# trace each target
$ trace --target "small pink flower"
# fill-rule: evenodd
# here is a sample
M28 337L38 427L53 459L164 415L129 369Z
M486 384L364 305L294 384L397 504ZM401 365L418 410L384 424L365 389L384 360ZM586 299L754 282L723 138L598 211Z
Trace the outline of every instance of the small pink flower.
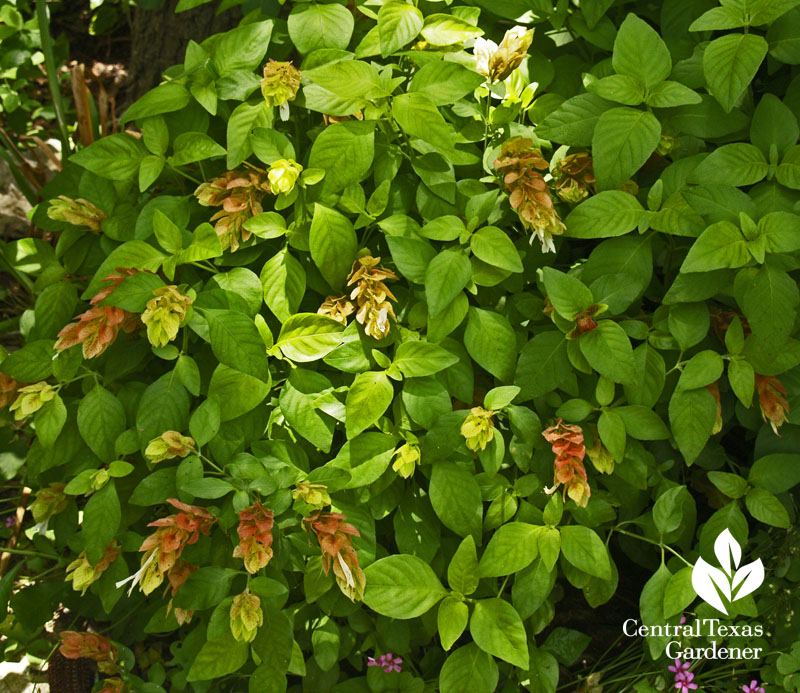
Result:
M376 659L372 657L368 657L367 666L378 666L382 667L385 673L390 673L394 671L399 672L403 671L400 665L404 662L401 657L393 657L392 653L388 653L381 655Z
M677 673L675 674L681 673L686 671L690 668L690 664L687 662L683 662L679 659L675 659L674 664L669 666L668 670Z
M759 685L759 682L756 680L752 680L749 685L743 685L742 689L744 693L765 693L763 685Z

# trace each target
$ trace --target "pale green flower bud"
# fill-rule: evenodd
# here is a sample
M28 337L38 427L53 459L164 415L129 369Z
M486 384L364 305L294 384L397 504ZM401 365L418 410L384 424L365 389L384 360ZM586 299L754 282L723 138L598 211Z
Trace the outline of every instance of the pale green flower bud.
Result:
M273 194L290 193L303 169L303 166L292 160L285 159L281 159L272 163L268 171L268 178Z

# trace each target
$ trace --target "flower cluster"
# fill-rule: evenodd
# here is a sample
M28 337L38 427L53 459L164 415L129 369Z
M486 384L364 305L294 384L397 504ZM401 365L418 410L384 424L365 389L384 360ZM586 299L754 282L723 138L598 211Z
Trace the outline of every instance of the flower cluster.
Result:
M763 421L770 424L775 434L779 435L778 428L788 420L787 414L790 409L789 404L786 398L787 392L785 387L777 377L755 374L755 388L758 394L760 408Z
M82 344L82 351L84 359L90 359L101 355L117 338L120 329L127 333L132 333L140 324L139 317L135 314L113 306L102 306L98 304L111 294L125 278L138 272L132 269L117 268L116 273L106 277L103 281L109 285L96 294L91 300L92 307L77 317L75 322L70 323L60 331L53 349L62 351L78 344Z
M402 672L402 667L403 659L399 657L393 657L393 653L389 652L379 656L377 658L369 657L367 663L368 668L374 666L381 667L385 673L398 672Z
M167 607L167 614L169 614L172 610L179 625L183 625L190 622L194 614L193 610L182 609L173 606L173 600L180 588L186 581L190 575L199 568L182 559L178 559L169 571L167 575L169 585L167 589L171 591L171 597Z
M0 372L0 410L16 399L20 388L25 385L21 383Z
M359 564L357 555L352 545L351 536L361 536L357 529L346 522L346 516L339 513L324 513L317 511L310 516L303 518L303 527L305 531L313 531L316 535L322 551L322 560L324 572L328 574L332 565L334 574L338 585L343 594L352 600L362 600L367 580Z
M308 505L320 509L326 505L331 505L331 499L325 484L312 484L301 482L296 484L296 489L293 491L292 496L294 500L301 500Z
M393 471L403 478L407 479L412 476L420 460L420 449L418 444L408 442L396 449L393 456L397 458L393 464Z
M274 522L273 511L264 507L258 502L243 509L239 512L239 524L237 530L240 541L234 550L233 557L242 558L246 569L249 573L254 574L260 569L267 565L273 556L272 543L272 529Z
M72 199L61 194L59 197L51 201L47 209L47 216L53 220L68 223L75 226L88 228L95 232L99 233L101 229L101 224L106 215L101 209L94 204L82 198Z
M474 51L476 62L476 71L485 77L492 83L504 80L522 63L532 42L534 31L521 26L515 26L506 32L500 44L496 44L492 41L480 37L475 40Z
M291 193L303 169L302 165L290 159L279 159L271 163L267 173L272 193L276 195Z
M558 419L556 425L549 427L542 432L543 437L552 445L552 449L556 456L554 463L554 486L545 490L549 495L555 492L559 486L564 485L563 496L567 495L581 507L585 507L591 494L586 472L583 462L586 452L583 433L580 426L563 424L562 419Z
M148 444L145 450L145 456L151 463L156 463L177 457L184 458L191 453L196 451L196 443L194 439L188 436L184 436L176 431L170 430L164 432L158 437L151 440Z
M272 107L278 106L280 115L282 121L288 120L289 112L288 102L295 99L300 86L301 72L290 62L280 62L270 59L263 71L263 78L261 82L261 92L267 104Z
M571 154L558 161L553 170L554 187L557 195L563 202L578 203L595 191L595 184L596 180L593 167L593 160L591 154L584 152Z
M26 418L40 409L48 402L52 401L55 397L58 391L56 387L42 381L18 389L17 393L17 397L11 406L9 411L14 413L14 418L18 421Z
M195 191L194 195L202 206L223 207L210 218L215 224L215 230L220 240L222 249L236 251L241 243L249 240L252 234L242 226L246 221L263 211L261 201L266 194L272 192L266 172L254 168L250 171L235 170L226 172L222 176L201 184Z
M694 690L698 688L697 684L693 682L694 674L688 670L690 666L689 662L683 662L679 659L675 659L674 664L669 666L668 670L674 673L674 688L681 693L689 693L690 690Z
M460 433L465 439L467 447L474 452L485 449L487 444L493 439L494 434L493 411L485 409L479 406L471 409L469 414L464 421L460 429Z
M392 271L379 266L381 258L367 255L357 259L353 266L347 285L355 285L350 295L349 300L345 297L328 297L319 309L317 313L329 316L343 324L347 323L347 317L357 309L356 320L363 325L367 334L376 339L382 339L388 335L391 325L389 318L397 320L391 301L397 300L385 284L386 279L399 279Z
M71 631L64 631L60 633L61 643L59 650L62 655L69 659L88 658L98 663L98 669L104 673L114 673L118 655L117 647L109 640L103 636L95 633Z
M230 625L232 634L237 641L246 642L252 642L255 638L258 629L263 623L263 613L260 605L261 601L259 597L246 591L234 597L230 611Z
M68 504L69 498L64 492L66 484L62 482L56 482L40 490L36 495L35 499L29 508L36 523L41 523L46 521L54 515L58 514L64 510Z
M181 323L185 320L188 308L193 302L191 298L180 293L177 286L172 285L161 287L153 290L154 297L147 302L146 309L142 314L141 319L146 326L148 339L154 347L164 347L177 336Z
M150 522L149 526L158 529L144 540L139 550L144 553L141 560L141 567L135 574L115 584L118 588L130 581L129 593L138 582L143 593L149 594L163 582L165 575L173 569L185 546L196 543L201 533L208 535L216 518L203 508L186 504L171 497L166 501L181 512Z
M100 577L117 558L119 554L120 548L115 541L112 540L102 557L96 564L92 565L87 558L85 550L80 553L77 559L70 563L67 567L67 572L65 581L72 581L74 590L79 591L84 595L89 586L99 579Z
M550 167L538 149L533 149L532 139L517 136L507 139L494 163L494 169L503 175L503 181L510 195L509 202L518 215L524 226L532 232L531 243L536 236L540 240L543 252L555 252L553 236L563 234L566 228L555 210L548 186L539 170L546 170Z

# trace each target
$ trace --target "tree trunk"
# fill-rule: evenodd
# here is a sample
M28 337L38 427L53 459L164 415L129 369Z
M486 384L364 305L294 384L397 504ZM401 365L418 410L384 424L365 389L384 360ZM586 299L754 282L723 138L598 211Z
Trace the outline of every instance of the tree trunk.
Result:
M159 9L151 10L135 9L131 46L130 79L127 100L132 102L161 82L161 74L169 67L183 62L186 48L190 39L200 42L214 34L228 30L236 26L242 15L237 8L216 16L217 3L213 2L176 15L174 11L179 0L166 0Z

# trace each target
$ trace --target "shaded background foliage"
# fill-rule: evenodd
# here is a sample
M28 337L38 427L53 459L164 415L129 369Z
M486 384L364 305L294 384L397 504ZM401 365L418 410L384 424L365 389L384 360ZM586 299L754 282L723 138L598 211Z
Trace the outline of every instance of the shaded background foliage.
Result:
M703 690L736 690L755 677L780 690L798 690L796 583L800 577L794 488L799 481L797 292L800 11L792 0L741 2L508 2L222 3L222 20L239 26L205 40L193 31L216 30L216 3L185 0L135 10L132 35L171 59L162 79L104 132L90 106L91 139L64 158L63 170L37 193L32 234L3 244L3 259L25 296L18 323L24 342L0 362L4 427L2 465L12 515L0 594L11 610L2 627L5 655L53 656L52 615L61 634L58 661L97 661L103 690L520 690L661 690L668 686L664 638L620 642L619 629L627 617L652 625L720 615L694 595L690 567L724 529L767 567L764 588L729 605L731 623L764 623L765 638L733 637L728 644L765 648L760 662L699 662L691 672ZM157 72L141 53L139 89Z

